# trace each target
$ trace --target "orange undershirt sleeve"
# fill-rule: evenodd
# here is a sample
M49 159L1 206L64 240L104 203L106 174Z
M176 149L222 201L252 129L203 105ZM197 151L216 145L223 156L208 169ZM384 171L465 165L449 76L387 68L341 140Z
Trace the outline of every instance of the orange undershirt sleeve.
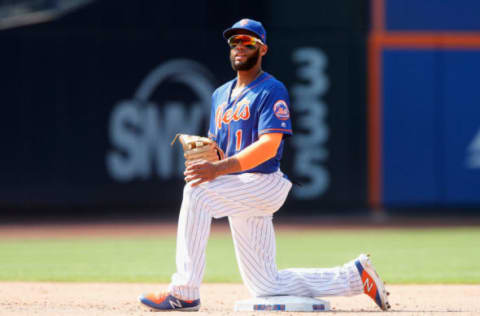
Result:
M241 171L245 171L251 169L272 158L277 154L277 151L283 137L283 133L268 133L260 136L258 140L242 150L242 151L233 156L237 159L241 167Z

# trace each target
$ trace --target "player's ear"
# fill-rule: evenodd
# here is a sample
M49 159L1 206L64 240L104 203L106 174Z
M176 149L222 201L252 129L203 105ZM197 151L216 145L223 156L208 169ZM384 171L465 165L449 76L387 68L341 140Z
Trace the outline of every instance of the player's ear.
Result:
M266 54L268 50L268 46L265 44L263 45L261 45L260 50L260 52L261 56L267 55Z

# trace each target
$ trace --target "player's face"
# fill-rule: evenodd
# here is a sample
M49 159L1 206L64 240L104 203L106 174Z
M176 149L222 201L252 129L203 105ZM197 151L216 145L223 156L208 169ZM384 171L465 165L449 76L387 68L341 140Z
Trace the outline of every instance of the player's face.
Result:
M260 47L263 43L258 39L248 35L233 35L228 41L230 48L230 59L232 67L235 71L242 71L249 70L254 67L257 63L260 55Z

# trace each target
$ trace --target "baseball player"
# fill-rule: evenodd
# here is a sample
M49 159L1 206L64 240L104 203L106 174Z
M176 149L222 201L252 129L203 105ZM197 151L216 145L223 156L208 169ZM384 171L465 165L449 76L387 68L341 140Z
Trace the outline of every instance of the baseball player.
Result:
M250 293L256 297L286 295L313 297L356 295L362 293L368 294L382 310L387 310L389 306L386 289L367 256L363 254L342 266L331 268L311 268L278 270L275 260L275 236L271 216L284 204L292 184L280 170L280 163L286 137L292 135L289 98L286 87L270 74L262 70L262 59L268 51L266 32L261 23L251 19L241 19L222 34L229 44L231 66L236 72L236 78L219 87L213 94L210 125L208 135L221 153L213 160L201 159L187 160L184 174L186 182L178 225L176 257L176 271L167 290L163 292L143 294L139 298L141 303L155 310L200 310L200 289L205 267L205 254L212 218L228 217L241 276Z

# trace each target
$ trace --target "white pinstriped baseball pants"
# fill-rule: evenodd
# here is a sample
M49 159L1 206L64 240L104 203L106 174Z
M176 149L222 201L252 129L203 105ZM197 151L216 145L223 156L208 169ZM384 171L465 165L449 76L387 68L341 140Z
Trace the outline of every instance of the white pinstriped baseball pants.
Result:
M243 281L253 296L293 295L297 296L318 297L337 295L345 296L363 293L363 288L359 274L352 262L339 267L278 270L275 261L275 235L271 215L282 206L292 186L291 182L284 178L282 173L279 171L271 174L248 173L237 175L226 175L192 188L189 184L185 186L178 224L176 254L176 262L177 272L173 275L169 290L176 297L187 300L191 300L200 298L199 288L203 278L205 267L205 253L212 219L228 216L233 238L237 260Z

